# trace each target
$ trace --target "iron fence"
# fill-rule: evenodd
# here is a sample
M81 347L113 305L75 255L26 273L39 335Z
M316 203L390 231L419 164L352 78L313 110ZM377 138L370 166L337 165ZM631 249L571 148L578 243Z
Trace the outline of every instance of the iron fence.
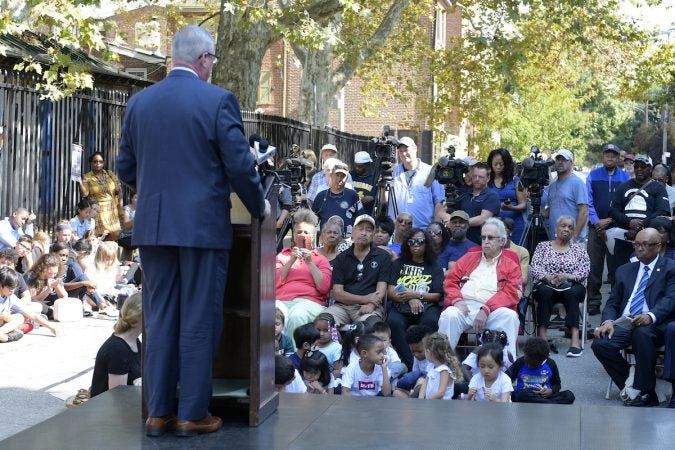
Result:
M57 102L41 99L40 94L34 87L37 81L33 76L0 69L0 217L8 216L16 208L23 207L36 213L38 228L50 232L60 220L73 218L80 195L77 183L71 180L71 149L73 142L83 146L82 173L89 170L88 157L95 151L103 152L106 168L114 170L125 106L130 95L128 89L96 88L85 94L78 94ZM242 116L247 136L258 133L278 148L278 161L290 155L292 144L297 144L303 149L313 149L318 156L320 148L327 143L336 145L341 159L350 163L357 151L368 150L368 137L346 133L330 128L316 128L291 119L243 111Z

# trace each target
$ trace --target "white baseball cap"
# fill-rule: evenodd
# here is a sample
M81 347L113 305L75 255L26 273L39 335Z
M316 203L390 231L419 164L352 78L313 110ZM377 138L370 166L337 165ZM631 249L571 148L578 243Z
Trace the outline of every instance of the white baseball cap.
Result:
M372 159L369 153L365 151L360 151L355 154L354 159L354 163L359 164L364 164L371 163Z

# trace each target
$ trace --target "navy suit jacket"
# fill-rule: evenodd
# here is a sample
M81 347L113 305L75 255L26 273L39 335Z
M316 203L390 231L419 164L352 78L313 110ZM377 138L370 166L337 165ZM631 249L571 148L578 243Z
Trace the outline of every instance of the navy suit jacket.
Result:
M650 276L645 292L646 303L656 319L654 325L664 331L668 322L675 320L675 261L659 256L653 271ZM634 288L637 278L640 262L634 262L619 266L615 276L616 281L602 314L602 322L619 318L625 308Z
M262 189L244 131L238 102L231 92L201 80L194 73L183 70L172 70L166 79L132 96L128 103L122 128L120 147L116 167L120 180L138 192L138 203L135 217L132 241L135 246L174 246L219 249L230 249L232 242L230 191L232 186L253 217L258 218L263 214L265 205Z

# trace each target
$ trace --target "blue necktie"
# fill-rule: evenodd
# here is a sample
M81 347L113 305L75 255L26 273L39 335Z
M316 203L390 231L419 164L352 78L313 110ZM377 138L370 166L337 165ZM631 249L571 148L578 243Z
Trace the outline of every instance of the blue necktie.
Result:
M631 303L630 308L630 315L634 316L642 314L645 297L644 292L648 282L649 278L649 267L645 265L643 275L640 281L637 289Z

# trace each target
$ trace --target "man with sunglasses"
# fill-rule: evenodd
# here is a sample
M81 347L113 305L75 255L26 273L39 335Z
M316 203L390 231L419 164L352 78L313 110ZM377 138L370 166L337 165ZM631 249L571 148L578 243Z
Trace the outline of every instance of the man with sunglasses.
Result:
M516 342L519 325L519 320L516 308L522 289L522 277L520 265L515 260L505 256L502 251L507 239L507 233L503 222L495 218L487 218L481 229L482 252L471 251L458 260L451 270L446 273L444 285L445 296L444 303L446 308L439 319L439 331L447 335L451 346L455 347L462 333L471 329L480 334L486 328L493 330L503 330L508 336L508 347L512 354L516 354Z
M33 237L34 233L33 223L36 217L34 214L30 213L24 208L18 208L13 211L11 216L0 221L0 250L7 248L13 248L15 247L20 236L27 234Z
M385 316L383 305L391 268L391 258L388 252L374 245L372 241L375 228L375 222L373 218L364 214L355 219L352 234L352 246L339 254L333 261L333 269L332 276L334 304L328 308L326 312L330 313L335 319L337 325L348 324L359 321L366 321L373 323L383 320Z

